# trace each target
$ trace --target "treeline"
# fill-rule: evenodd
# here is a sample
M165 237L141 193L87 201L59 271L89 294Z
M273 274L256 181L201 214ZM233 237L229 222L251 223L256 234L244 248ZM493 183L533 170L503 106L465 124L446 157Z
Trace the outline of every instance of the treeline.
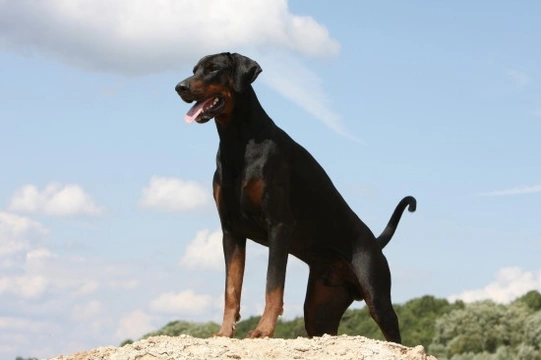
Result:
M432 296L425 296L394 306L399 318L404 345L410 346L423 345L429 352L440 360L541 360L541 294L534 290L517 299L508 305L497 304L491 301L484 301L467 304L461 301L451 303L444 299L439 299ZM366 308L346 311L339 329L339 334L362 335L370 338L384 340L382 335ZM183 321L173 321L156 331L145 335L144 338L159 335L177 336L183 334L204 338L212 336L219 330L219 325L213 322L203 323L194 323ZM289 321L279 321L275 333L275 337L282 338L306 337L303 319L299 317ZM237 324L235 337L242 338L257 325L260 317L251 317ZM132 343L130 339L121 344Z

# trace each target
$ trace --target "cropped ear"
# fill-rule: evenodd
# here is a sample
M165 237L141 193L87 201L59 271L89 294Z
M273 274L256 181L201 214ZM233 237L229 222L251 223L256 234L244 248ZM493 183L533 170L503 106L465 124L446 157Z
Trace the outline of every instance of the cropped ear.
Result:
M240 92L244 91L254 81L255 81L259 74L263 71L257 62L245 56L235 53L231 54L234 61L233 83L233 87L235 91Z

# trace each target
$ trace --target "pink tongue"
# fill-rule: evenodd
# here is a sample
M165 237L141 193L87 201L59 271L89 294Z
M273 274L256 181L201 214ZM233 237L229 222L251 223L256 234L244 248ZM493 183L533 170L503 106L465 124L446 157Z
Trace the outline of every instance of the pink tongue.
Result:
M199 115L203 110L205 105L213 101L214 99L215 98L211 98L204 101L198 102L186 113L185 117L185 121L189 124L191 124Z

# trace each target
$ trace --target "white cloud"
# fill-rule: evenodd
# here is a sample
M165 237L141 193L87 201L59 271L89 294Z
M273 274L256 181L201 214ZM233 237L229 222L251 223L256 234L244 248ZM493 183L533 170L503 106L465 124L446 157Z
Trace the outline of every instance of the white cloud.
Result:
M136 339L149 332L156 329L156 327L152 322L153 318L141 310L134 310L123 317L119 322L117 329L115 333L116 338L124 340L128 338L132 339Z
M13 358L19 354L27 354L47 358L59 353L68 353L110 342L118 330L119 340L127 338L123 334L138 336L157 328L144 313L131 313L119 322L120 314L136 309L147 303L153 296L146 291L139 292L135 301L133 290L141 283L162 287L163 273L151 267L141 268L141 264L136 262L106 262L102 260L69 255L62 252L56 253L40 244L36 244L32 236L45 234L46 229L38 223L27 218L9 213L0 212L0 250L8 239L25 239L24 247L5 253L0 259L0 307L8 314L24 314L20 317L0 317L0 358ZM37 323L31 319L42 319L44 323ZM35 331L38 326L42 331ZM159 294L161 290L154 290ZM55 339L52 343L51 336Z
M155 1L133 0L53 0L38 2L26 0L0 1L0 21L2 28L0 35L0 45L21 52L38 51L50 54L72 64L96 70L128 74L144 74L174 69L191 62L205 54L231 49L246 48L269 48L284 49L304 56L323 57L336 55L339 51L339 43L331 38L326 28L311 17L292 14L289 10L287 0L196 0L165 0Z
M518 187L502 190L484 193L478 194L481 196L486 196L490 197L495 196L500 196L515 195L528 194L537 193L541 192L541 185L536 185L532 186L524 186Z
M208 230L202 230L197 233L195 237L188 245L183 256L180 261L181 266L191 269L199 269L224 270L224 264L222 240L222 231L218 230L212 233Z
M73 184L64 185L58 184L50 184L40 191L35 185L26 185L17 190L10 200L9 207L10 211L15 211L33 213L39 213L49 215L65 216L84 215L98 215L102 213L102 209L97 206L87 193L86 194L80 186Z
M13 254L15 254L27 249L31 246L28 241L24 239L17 239L5 237L0 235L0 257L7 257Z
M10 294L27 299L36 298L42 295L46 290L49 284L49 281L46 277L37 275L26 275L22 276L6 277L0 278L0 295L5 293Z
M33 248L33 245L29 238L36 234L41 235L47 233L47 229L37 222L25 217L5 212L0 212L0 267L4 268L11 271L4 271L0 277L0 294L7 294L26 299L38 298L46 291L49 284L47 277L39 273L32 274L25 271L20 271L23 266L20 264L25 264L29 261L33 261L47 256L52 255L47 249L41 248Z
M190 314L190 315L203 313L213 306L212 296L197 294L191 289L176 293L172 292L164 293L150 302L150 310L160 313L167 313L180 315L183 314Z
M56 257L56 255L46 248L35 248L26 253L26 257L27 261L38 261L42 260Z
M39 233L41 234L49 232L45 227L38 222L32 220L32 219L14 214L9 213L0 211L0 236L12 237L16 237L30 233Z
M267 61L263 78L267 84L340 135L359 142L343 125L341 117L330 108L330 100L323 87L320 78L301 63L297 57L311 57L322 58L336 56L340 50L340 44L331 37L327 29L310 16L299 16L290 12L287 0L163 0L157 1L129 0L52 0L40 2L20 0L0 2L0 22L3 26L0 35L0 45L18 52L31 53L35 51L51 55L73 65L93 70L132 75L142 75L193 66L204 55L225 51L238 52L284 54L270 57L262 55L261 62Z
M42 235L47 233L48 231L43 225L26 217L6 212L0 212L0 257L6 257L29 250L31 246L29 238L36 234Z
M198 183L191 181L186 181L176 178L152 176L148 186L142 189L142 195L139 201L140 207L172 212L179 211L191 211L203 208L210 203L210 188L205 187Z
M499 303L508 303L523 295L530 290L534 290L541 291L541 270L536 273L525 271L517 267L508 267L500 270L497 274L495 280L481 289L463 291L461 294L449 296L449 301L462 300L466 302L471 302L489 299Z

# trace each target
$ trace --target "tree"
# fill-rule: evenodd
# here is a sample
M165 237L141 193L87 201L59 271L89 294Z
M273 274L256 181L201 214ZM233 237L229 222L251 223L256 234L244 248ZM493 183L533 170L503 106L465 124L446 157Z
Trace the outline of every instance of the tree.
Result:
M356 335L360 335L374 339L380 340L384 340L383 335L375 322L372 318L366 306L363 309L347 310L343 316L338 331L339 334Z
M306 337L307 335L306 331L304 327L304 320L302 317L298 317L292 320L286 321L279 319L277 322L274 337L287 339L296 338L300 336ZM261 316L255 316L239 322L236 326L235 337L238 338L245 338L249 332L255 329L260 320Z
M524 340L525 344L533 347L539 351L541 348L541 311L539 311L534 314L528 318L524 325Z
M464 308L464 303L460 301L451 304L445 299L439 299L429 295L411 300L402 305L394 305L399 321L403 344L407 346L412 346L423 345L426 349L430 344L434 335L435 323L437 318L454 310ZM360 335L375 339L384 340L383 335L377 325L370 316L368 309L365 307L359 310L349 310L344 314L339 329L339 334Z
M504 351L505 347L517 347L523 340L524 336L523 329L524 323L531 313L530 309L521 304L515 304L508 306L497 304L491 301L484 301L467 305L464 309L457 309L443 316L436 321L435 333L433 341L428 350L439 358L451 358L455 355L469 353L484 353L495 354L500 347Z
M429 346L434 336L436 320L442 316L456 309L463 309L465 305L460 301L451 304L445 299L438 299L433 296L426 296L411 300L407 302L402 306L396 308L401 327L403 344L407 346L415 346L420 344L426 347Z
M541 310L541 293L535 290L532 290L527 293L521 297L515 300L514 303L522 303L529 307L532 311L537 311Z

